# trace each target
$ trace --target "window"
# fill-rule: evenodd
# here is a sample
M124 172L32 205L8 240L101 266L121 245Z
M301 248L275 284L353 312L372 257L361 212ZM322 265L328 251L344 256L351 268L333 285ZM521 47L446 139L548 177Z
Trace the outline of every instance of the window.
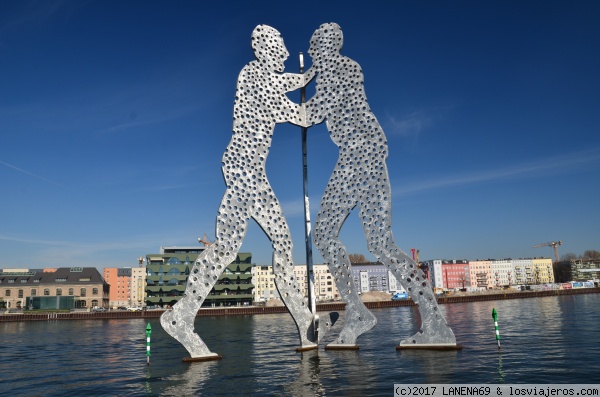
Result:
M59 282L66 282L66 278L56 278L56 280L54 281Z
M57 296L61 296L62 294L62 288L57 288L56 290L56 294Z
M12 292L8 289L5 291L5 296L7 296L7 297L11 295L10 293Z
M38 295L37 294L37 293L36 289L31 289L31 294L29 295L34 296Z
M49 296L50 294L50 290L47 288L44 289L44 294L45 296Z
M74 291L73 288L69 288L69 295L72 296L74 295Z
M93 295L97 295L98 293L98 288L93 288L92 293Z
M19 290L18 291L18 298L23 298L23 290L21 289Z
M174 257L171 257L167 262L167 264L172 265L181 264L181 262L178 258Z
M86 295L86 288L81 288L80 291L80 295L81 297L85 297Z

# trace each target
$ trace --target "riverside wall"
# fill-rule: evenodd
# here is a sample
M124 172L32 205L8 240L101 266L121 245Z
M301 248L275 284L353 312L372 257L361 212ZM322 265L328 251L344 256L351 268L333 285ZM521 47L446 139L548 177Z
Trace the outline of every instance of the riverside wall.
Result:
M0 315L0 322L45 321L78 320L103 319L159 318L164 310L149 310L147 311L138 311L78 312L79 311L60 313L51 312L17 313L7 313ZM459 296L443 296L437 298L438 304L445 304L509 299L520 299L567 295L574 295L600 293L600 288L585 288L577 289L513 292L504 292L484 294L466 294ZM286 313L287 309L283 306L266 307L262 306L247 306L243 307L233 307L203 308L199 310L197 316L215 316L248 315ZM370 309L406 306L414 306L414 302L410 299L397 301L378 301L364 302L366 307ZM345 310L345 303L341 302L317 304L317 311L323 312L340 311Z

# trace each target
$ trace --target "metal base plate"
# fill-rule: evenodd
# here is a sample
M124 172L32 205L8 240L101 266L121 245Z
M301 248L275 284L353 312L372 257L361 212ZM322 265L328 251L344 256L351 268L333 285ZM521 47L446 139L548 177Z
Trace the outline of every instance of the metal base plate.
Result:
M199 362L210 361L219 360L223 357L219 355L215 353L215 354L205 356L195 357L187 357L182 359L183 362Z
M318 348L318 345L314 344L316 345L305 346L297 348L296 349L297 352L302 352L307 351L314 350Z
M325 350L359 350L359 345L353 344L355 345L343 344L329 344L325 346Z

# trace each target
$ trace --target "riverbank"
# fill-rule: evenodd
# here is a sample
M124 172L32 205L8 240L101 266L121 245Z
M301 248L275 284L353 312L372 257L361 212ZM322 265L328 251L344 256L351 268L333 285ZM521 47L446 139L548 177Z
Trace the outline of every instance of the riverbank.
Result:
M0 322L43 321L104 319L158 318L165 310L149 310L143 311L75 312L61 313L13 313L0 315ZM446 304L497 300L520 299L567 295L592 294L600 293L600 288L583 288L577 289L514 292L506 291L498 293L452 295L437 297L438 304ZM198 312L198 316L230 316L287 313L287 309L283 306L266 307L262 306L245 306L237 307L203 308ZM390 301L370 301L364 302L365 306L370 309L406 306L413 306L414 302L410 300ZM345 303L341 302L317 304L317 311L324 312L341 311L345 310Z

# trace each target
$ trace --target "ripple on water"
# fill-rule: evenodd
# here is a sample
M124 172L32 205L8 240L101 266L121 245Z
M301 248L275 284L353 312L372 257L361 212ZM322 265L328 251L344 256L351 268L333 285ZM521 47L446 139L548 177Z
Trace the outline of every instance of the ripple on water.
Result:
M447 352L395 350L397 343L417 331L418 314L414 306L373 310L379 325L359 338L360 351L311 351L297 354L298 340L296 326L288 314L229 317L198 318L196 328L211 350L224 356L221 361L187 364L180 360L188 355L184 348L163 331L157 320L152 320L152 354L150 367L146 366L145 319L124 320L0 323L2 360L0 360L1 387L13 396L38 396L125 395L129 396L246 395L295 396L390 395L394 383L600 383L600 327L600 294L440 305L440 309L453 329L464 350ZM493 307L498 311L502 348L498 352L491 313ZM344 311L341 317L324 343L333 342L344 324Z

